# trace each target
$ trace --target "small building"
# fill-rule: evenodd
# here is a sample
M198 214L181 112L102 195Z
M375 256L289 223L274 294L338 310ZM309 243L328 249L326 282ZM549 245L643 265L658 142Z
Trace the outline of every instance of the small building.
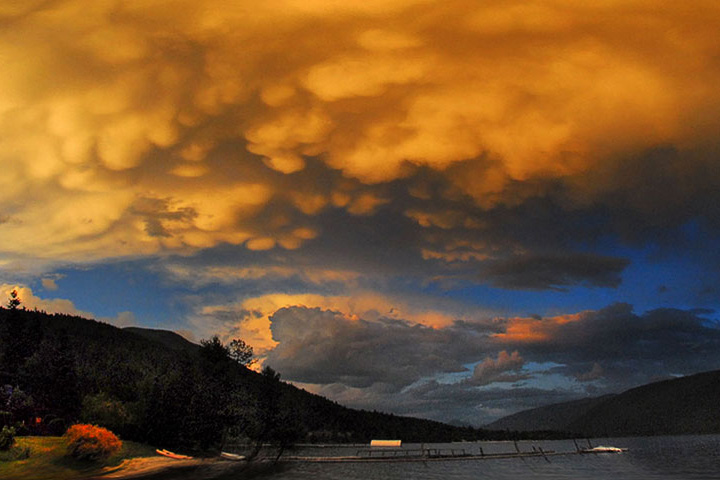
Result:
M402 445L402 441L400 440L371 440L370 446L373 447L401 447Z

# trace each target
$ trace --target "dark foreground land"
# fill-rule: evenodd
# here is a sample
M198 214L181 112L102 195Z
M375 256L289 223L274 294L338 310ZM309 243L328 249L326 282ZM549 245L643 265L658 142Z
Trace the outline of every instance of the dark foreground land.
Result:
M69 480L110 479L117 480L136 479L153 480L185 478L196 480L211 479L230 476L242 473L242 478L251 478L259 474L268 473L283 467L269 462L256 462L252 463L227 461L217 457L177 460L158 455L153 447L133 442L124 442L122 450L105 461L93 462L74 460L65 456L65 443L61 437L18 437L16 448L28 452L28 457L24 459L9 459L13 452L1 452L0 457L0 477L4 480Z

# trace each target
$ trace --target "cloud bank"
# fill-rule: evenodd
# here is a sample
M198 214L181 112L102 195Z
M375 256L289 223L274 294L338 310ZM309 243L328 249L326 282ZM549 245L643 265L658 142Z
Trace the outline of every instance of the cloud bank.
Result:
M720 5L710 0L660 5L652 1L493 0L489 1L371 0L359 3L316 0L219 1L6 1L0 8L0 246L0 272L4 283L39 281L46 291L62 291L60 271L141 259L173 289L173 302L189 304L183 323L200 338L213 333L244 338L287 378L356 406L387 405L399 412L461 418L474 423L524 405L621 388L663 374L683 374L716 366L717 329L709 315L690 309L697 298L703 306L714 302L720 232L720 114ZM636 314L627 295L614 294L634 274L632 289L639 289L637 263L658 267L645 276L663 283L663 299L683 288L698 290L692 300ZM565 302L534 316L514 297L490 303L508 292L543 293ZM79 314L72 300L40 299L28 289L28 306ZM596 294L593 308L578 307L577 291ZM676 254L695 267L677 275Z
M602 205L642 216L646 225L717 213L711 202L699 200L717 180L718 74L716 29L720 14L714 2L658 7L648 0L581 5L568 1L431 2L398 0L351 7L331 2L270 1L263 4L173 1L163 3L98 1L91 8L77 0L60 0L2 7L0 45L6 72L0 84L0 115L4 257L21 254L39 261L82 261L173 252L192 252L228 242L251 250L296 249L321 234L317 216L334 208L353 216L372 215L387 204L399 205L399 191L385 186L401 179L415 204L403 211L425 229L463 227L474 238L493 237L488 221L461 210L515 208L534 198L551 198L563 213ZM559 264L559 278L504 278L513 267L500 265L500 285L542 287L582 281L614 286L623 262L607 260L589 265L590 273ZM425 248L427 258L506 258L496 240L462 253L451 250L461 236L456 232L437 249ZM441 191L430 191L417 175L424 168L441 178ZM434 211L421 200L456 201L459 211ZM520 254L534 251L532 241L511 238ZM668 182L677 186L669 191L656 188Z

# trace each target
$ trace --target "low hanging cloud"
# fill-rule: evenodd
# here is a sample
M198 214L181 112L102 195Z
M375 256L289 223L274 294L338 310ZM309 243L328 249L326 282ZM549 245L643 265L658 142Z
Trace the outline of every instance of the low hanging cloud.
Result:
M525 363L524 359L519 355L518 351L514 351L509 355L507 351L503 350L498 353L497 358L487 357L481 362L477 364L474 368L472 376L469 381L475 385L485 385L496 382L514 382L529 378L529 375L519 373Z
M550 361L566 365L560 371L581 379L600 378L601 374L611 384L628 387L633 384L647 382L656 377L659 371L677 374L687 374L720 367L720 329L717 324L706 317L709 312L664 308L651 310L642 314L634 313L631 305L618 303L596 311L589 311L552 317L509 318L504 333L494 334L495 341L507 348L517 348L526 357L538 361Z
M680 375L720 367L720 330L700 312L664 309L635 314L629 305L615 304L600 310L547 318L539 317L496 319L492 321L457 322L441 327L431 328L403 320L379 317L369 320L332 310L302 306L280 308L270 316L272 334L277 346L267 352L263 361L281 371L286 379L348 405L365 408L381 404L394 412L445 420L459 418L476 425L524 408L607 393L614 393L657 379L659 371Z
M55 267L151 256L169 281L203 292L189 321L202 337L212 328L248 339L286 378L331 387L344 395L379 395L416 411L456 395L469 405L504 376L527 374L518 362L557 362L556 374L582 384L575 394L591 385L608 390L647 378L654 364L682 373L714 365L718 330L699 312L666 309L637 314L627 304L548 317L506 317L508 311L469 313L413 291L484 285L509 289L564 291L575 287L616 288L630 261L611 253L617 244L670 246L713 264L720 213L719 129L720 123L720 5L710 0L662 5L649 0L592 3L569 0L330 1L326 0L209 1L169 0L164 3L58 0L4 3L0 8L0 167L0 270L43 275L50 290ZM428 381L424 393L409 386L437 375L457 375L458 385ZM478 363L476 385L464 381L474 376L466 366ZM56 299L53 308L71 310L75 306ZM535 400L555 395L525 389ZM387 369L388 357L397 358L401 368ZM500 403L489 398L486 408L498 411ZM699 235L685 234L695 224Z
M494 320L484 321L490 314L490 310L479 309L445 298L406 293L402 294L380 293L373 291L354 290L351 294L325 295L317 293L272 293L249 297L239 302L212 303L197 308L189 321L199 333L200 338L218 334L223 340L229 341L234 338L241 338L253 346L256 352L263 355L274 348L278 343L271 328L275 313L285 308L312 309L313 312L322 311L342 312L341 317L364 320L373 322L382 319L415 325L439 329L455 325L461 329L466 329L474 336L498 332L499 327ZM220 272L205 272L212 274L217 281ZM228 281L235 277L220 276L220 279ZM456 320L461 317L468 321Z
M463 364L472 361L483 348L485 336L459 326L451 326L437 329L400 320L382 318L372 321L345 316L341 312L303 307L292 307L278 310L271 316L271 327L273 338L279 344L267 355L266 362L283 373L289 379L301 382L322 384L339 383L352 387L366 388L376 384L386 384L390 389L398 390L423 378L440 373L455 373L467 371Z
M589 382L597 380L603 378L605 371L599 363L594 362L591 370L586 372L577 374L575 378L581 382Z

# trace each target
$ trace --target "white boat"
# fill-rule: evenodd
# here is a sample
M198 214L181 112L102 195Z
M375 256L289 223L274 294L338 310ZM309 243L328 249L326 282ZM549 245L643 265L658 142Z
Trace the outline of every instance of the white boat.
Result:
M239 461L245 460L246 456L227 452L221 452L220 455L223 458L228 460Z
M584 453L620 453L625 452L629 449L625 448L621 448L610 446L598 446L583 450Z

